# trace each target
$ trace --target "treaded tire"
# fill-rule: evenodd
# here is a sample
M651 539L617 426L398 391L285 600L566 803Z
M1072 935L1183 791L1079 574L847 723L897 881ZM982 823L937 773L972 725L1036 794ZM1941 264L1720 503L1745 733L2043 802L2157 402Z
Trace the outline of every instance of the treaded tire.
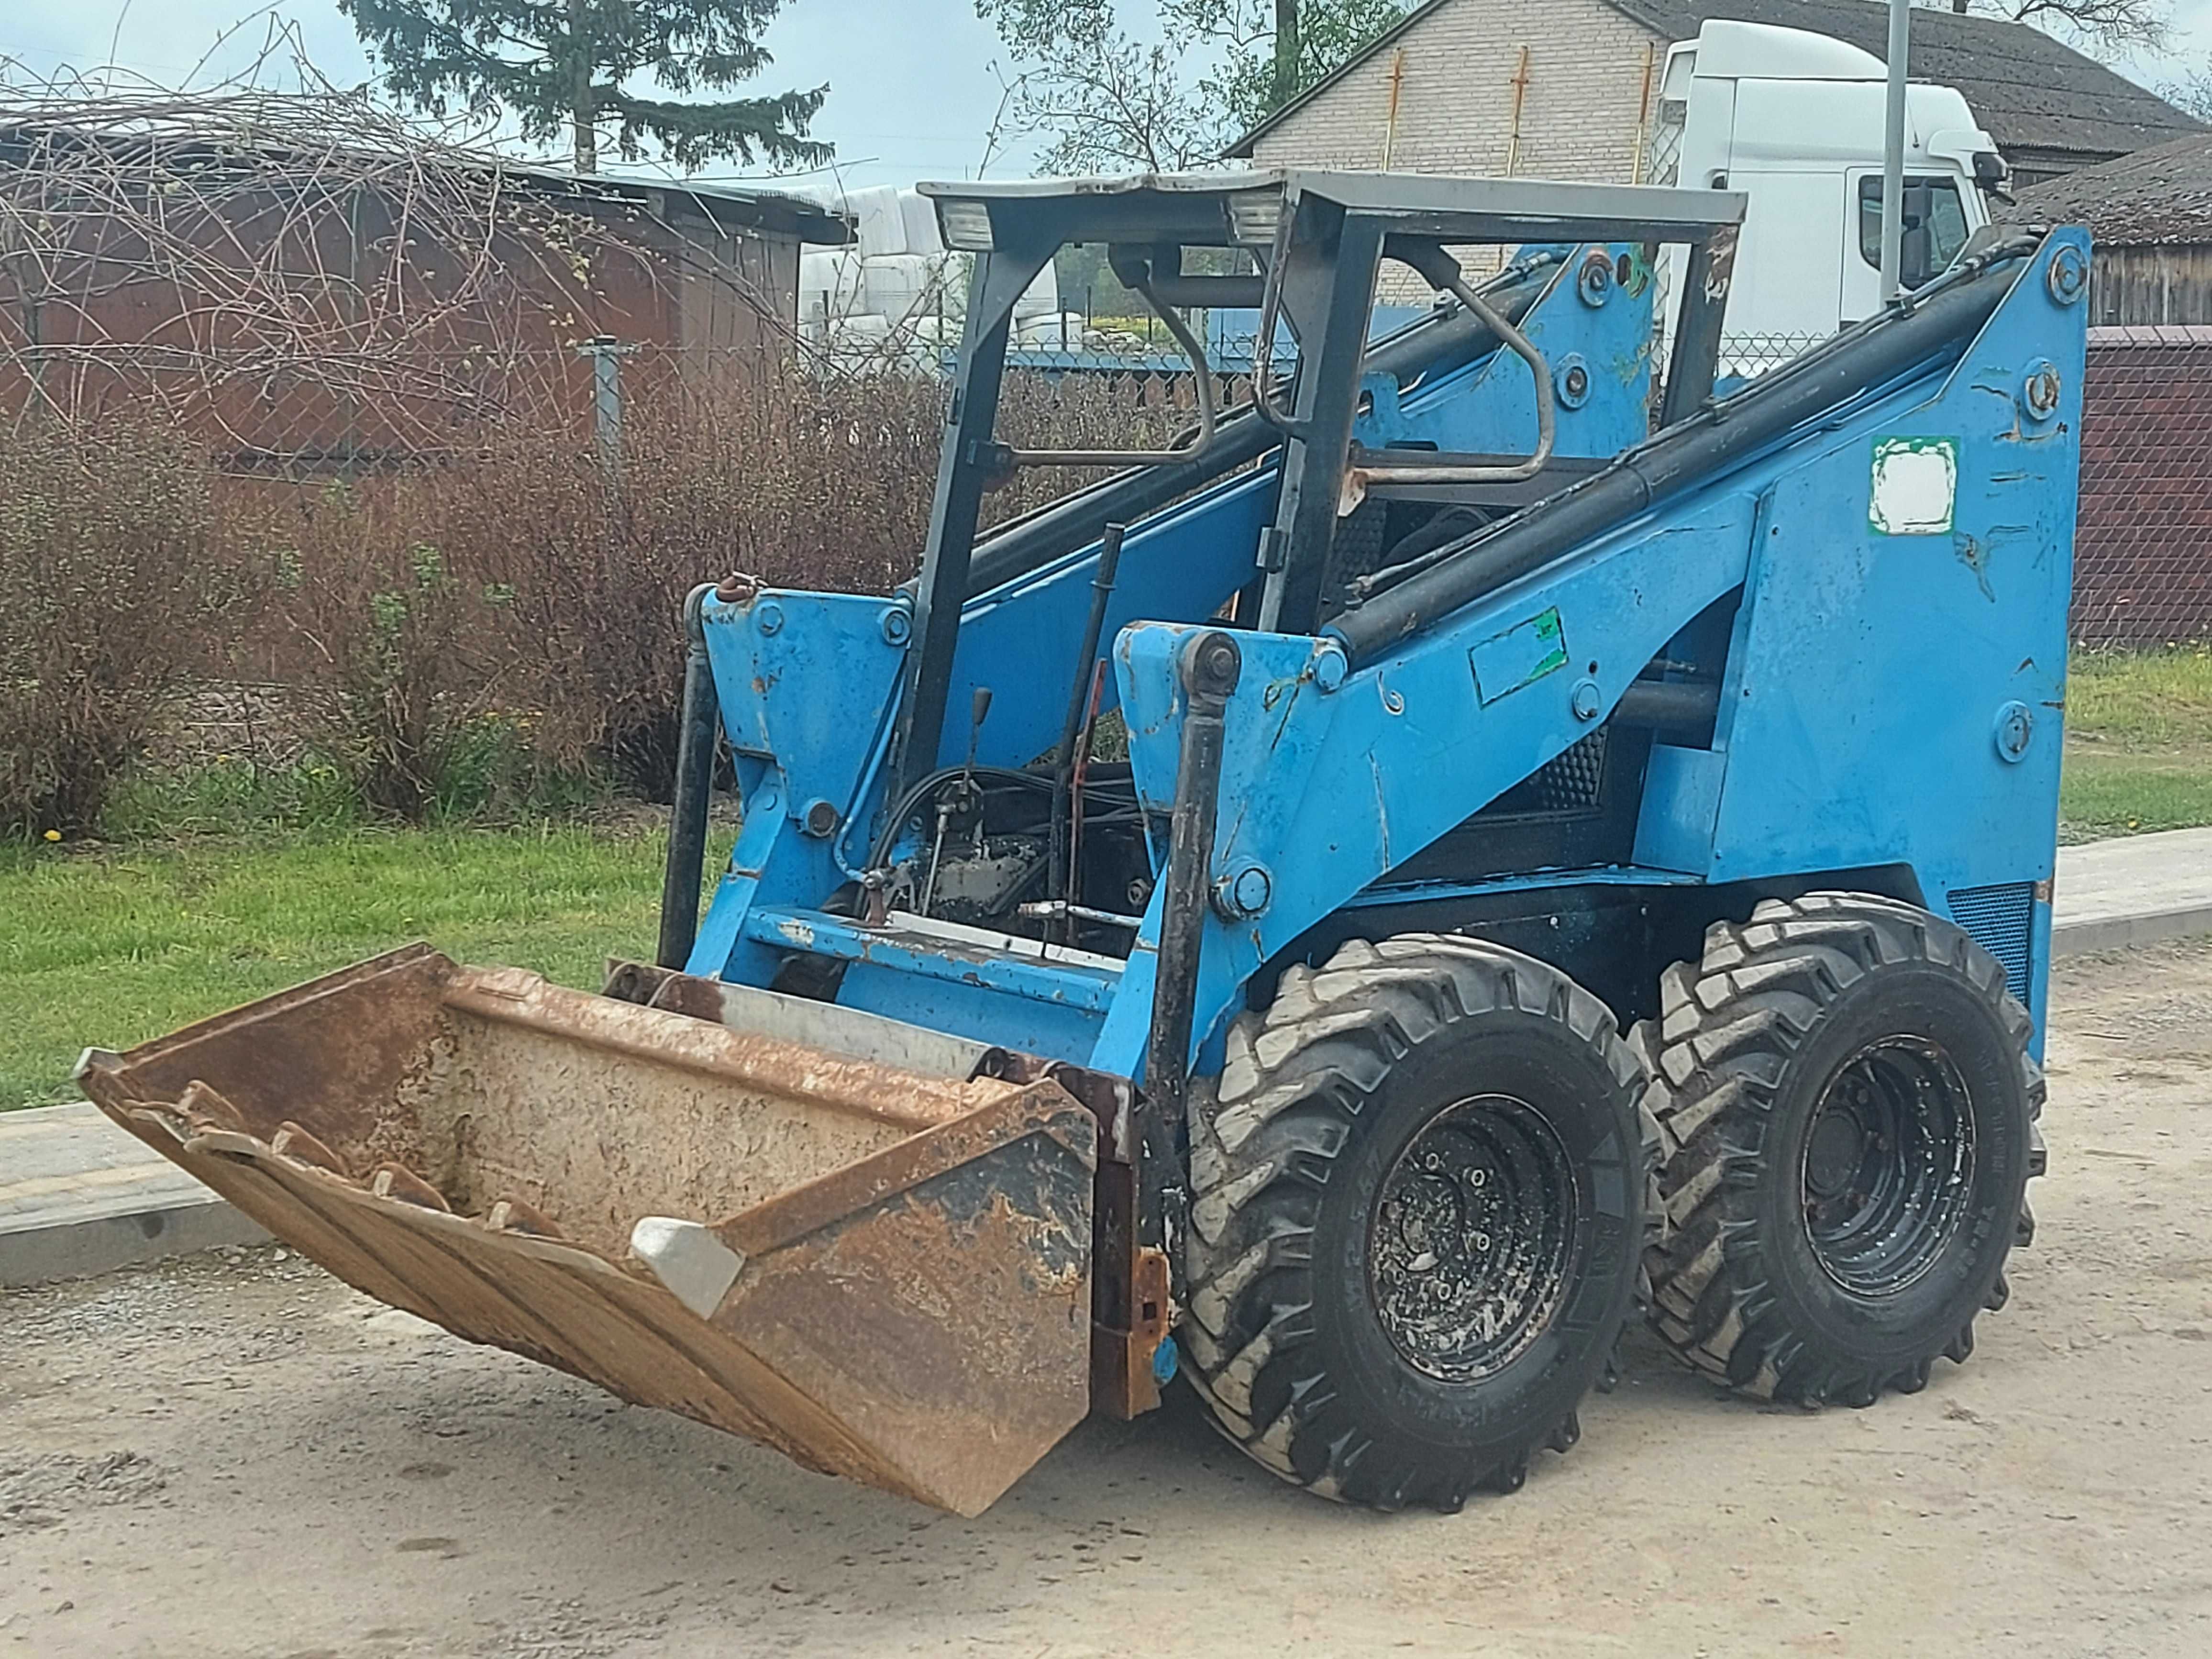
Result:
M1188 1376L1224 1435L1284 1480L1336 1500L1387 1510L1419 1504L1452 1513L1477 1489L1516 1490L1540 1447L1565 1451L1580 1434L1576 1407L1607 1365L1638 1288L1657 1133L1640 1108L1646 1080L1603 1004L1553 967L1487 942L1456 936L1410 934L1344 945L1319 971L1292 966L1267 1010L1244 1014L1231 1029L1221 1077L1194 1085L1190 1115L1193 1200L1186 1255L1188 1305L1179 1334ZM1506 1241L1516 1263L1534 1238L1563 1239L1553 1294L1491 1300L1499 1279L1483 1267L1473 1277L1482 1308L1504 1307L1518 1344L1458 1376L1412 1358L1398 1295L1425 1293L1429 1280L1376 1270L1374 1261L1406 1261L1400 1182L1455 1181L1406 1156L1484 1110L1524 1115L1533 1140L1550 1139L1572 1197L1540 1212L1560 1219L1480 1234L1463 1218L1455 1238ZM1494 1182L1489 1194L1529 1190L1516 1175ZM1465 1338L1468 1324L1419 1325Z
M1938 1356L1962 1363L1972 1352L1975 1315L2003 1305L2007 1252L2033 1235L2024 1184L2044 1170L2039 1129L2045 1079L2027 1052L2033 1020L2008 992L2002 968L1960 927L1907 903L1870 895L1829 893L1759 903L1747 925L1714 924L1698 963L1677 963L1662 975L1660 1018L1639 1023L1629 1041L1653 1079L1648 1099L1664 1138L1659 1188L1667 1231L1648 1256L1656 1333L1696 1370L1753 1397L1868 1406L1887 1388L1917 1392ZM1821 1109L1863 1075L1849 1069L1884 1045L1942 1055L1966 1107L1951 1139L1970 1148L1955 1196L1928 1198L1926 1258L1893 1287L1858 1284L1814 1238L1820 1216L1812 1139ZM1903 1136L1870 1140L1879 1152Z

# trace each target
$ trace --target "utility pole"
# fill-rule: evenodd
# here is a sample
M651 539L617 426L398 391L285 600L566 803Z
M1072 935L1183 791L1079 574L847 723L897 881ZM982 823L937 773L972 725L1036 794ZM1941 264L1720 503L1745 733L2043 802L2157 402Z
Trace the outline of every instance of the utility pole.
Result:
M1909 49L1910 0L1889 0L1886 123L1881 225L1880 278L1882 302L1894 301L1900 290L1903 177Z
M1288 104L1297 94L1300 40L1299 0L1274 0L1275 25L1271 98L1273 107L1278 110Z

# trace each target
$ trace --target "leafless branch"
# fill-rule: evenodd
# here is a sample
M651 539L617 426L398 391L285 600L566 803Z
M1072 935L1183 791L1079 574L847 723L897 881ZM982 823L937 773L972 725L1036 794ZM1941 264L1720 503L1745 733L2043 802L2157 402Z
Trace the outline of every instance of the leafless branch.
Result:
M556 181L500 155L480 125L410 119L328 82L307 62L291 25L270 17L260 52L245 71L211 86L173 89L113 68L41 77L0 58L0 414L69 416L125 402L154 405L245 444L268 434L271 404L345 414L344 429L402 447L449 431L456 419L513 404L563 350L562 328L587 314L608 267L624 260L645 292L684 274L727 282L776 329L781 307L744 289L738 265L672 236L639 237L626 227L649 219L647 207L564 200Z

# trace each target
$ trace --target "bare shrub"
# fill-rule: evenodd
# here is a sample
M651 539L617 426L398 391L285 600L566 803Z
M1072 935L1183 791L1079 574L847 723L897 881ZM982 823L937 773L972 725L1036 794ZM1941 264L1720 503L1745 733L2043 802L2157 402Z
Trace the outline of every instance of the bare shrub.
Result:
M114 777L145 744L164 703L186 679L222 669L222 641L252 607L258 557L249 522L237 518L219 535L215 476L199 449L164 425L124 419L90 428L33 422L0 432L0 835L75 834L94 829Z
M298 738L375 810L409 817L489 804L523 806L596 769L647 795L664 796L672 772L685 592L740 569L775 585L883 593L914 573L927 528L947 386L915 374L826 377L776 370L705 378L681 372L673 359L633 363L625 377L623 443L612 458L570 422L510 418L479 425L468 446L386 472L295 486L223 478L204 447L126 417L23 429L0 448L0 629L9 650L0 732L9 736L0 805L16 828L91 828L110 777L131 757L182 681L248 665L254 678L281 683ZM1073 377L1012 381L1000 431L1014 442L1057 447L1164 443L1188 420L1188 400L1152 382ZM1028 509L1090 475L1023 472L986 502L993 520Z

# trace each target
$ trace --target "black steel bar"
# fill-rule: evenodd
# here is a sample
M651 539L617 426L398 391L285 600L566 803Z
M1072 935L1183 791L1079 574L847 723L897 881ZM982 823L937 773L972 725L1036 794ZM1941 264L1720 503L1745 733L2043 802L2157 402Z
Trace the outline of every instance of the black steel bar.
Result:
M1666 736L1698 734L1712 727L1719 705L1719 686L1711 683L1650 681L1640 680L1631 684L1616 706L1613 718L1622 725L1649 728Z
M905 662L906 684L894 740L895 769L886 799L896 798L937 768L963 604L969 591L972 550L982 495L1001 470L993 437L1014 304L1050 256L1052 245L1037 252L998 252L977 257L959 360L963 372L947 410L930 528L916 592L912 635Z
M688 960L696 939L719 724L719 707L703 633L702 605L713 585L702 584L689 593L683 610L687 650L679 715L678 750L656 961L661 968L681 970Z
M1065 897L1077 891L1076 874L1072 863L1066 823L1069 782L1076 763L1076 742L1083 726L1107 608L1117 573L1125 527L1117 522L1105 526L1098 563L1094 574L1091 597L1056 759L1048 848L1048 894L1053 900Z
M1316 628L1334 533L1363 368L1364 321L1370 310L1386 225L1377 216L1346 214L1336 227L1316 225L1292 240L1281 283L1283 299L1304 341L1291 416L1297 438L1285 449L1275 526L1285 550L1282 568L1271 571L1258 622L1261 629L1285 633L1310 633ZM1302 204L1301 217L1314 209Z
M1667 370L1660 420L1662 428L1680 422L1711 398L1728 297L1740 235L1738 226L1725 225L1717 228L1708 239L1691 243L1685 263L1685 289Z
M1356 664L1392 648L1440 618L1549 562L1700 479L1748 457L1794 427L1860 393L1889 382L1979 329L2012 288L2021 243L2002 244L1952 283L1923 295L1907 310L1881 313L1726 400L1661 432L1605 469L1554 497L1471 535L1458 548L1329 623Z
M1181 653L1177 669L1188 703L1182 731L1155 979L1145 1081L1146 1095L1168 1125L1182 1121L1200 951L1204 935L1224 735L1224 707L1241 675L1241 653L1233 635L1218 629L1192 636Z

